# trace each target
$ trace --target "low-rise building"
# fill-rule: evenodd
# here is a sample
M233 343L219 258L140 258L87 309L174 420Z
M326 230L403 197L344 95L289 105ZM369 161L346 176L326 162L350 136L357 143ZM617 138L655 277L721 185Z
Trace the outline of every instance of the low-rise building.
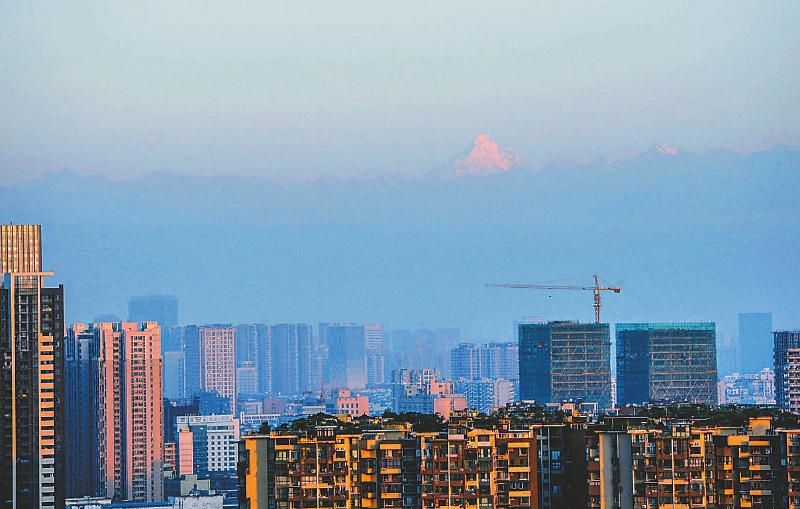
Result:
M398 413L409 412L437 414L447 419L452 412L465 409L467 405L466 396L456 393L453 382L447 381L438 381L436 372L430 369L420 370L401 369L393 371L393 410Z

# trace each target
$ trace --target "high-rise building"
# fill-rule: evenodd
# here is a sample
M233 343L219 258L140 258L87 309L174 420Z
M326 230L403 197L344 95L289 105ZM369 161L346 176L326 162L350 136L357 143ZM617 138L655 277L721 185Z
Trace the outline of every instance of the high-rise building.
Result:
M602 323L550 322L546 323L524 323L518 325L519 343L519 367L520 399L525 400L534 400L540 403L557 403L567 400L581 400L588 403L596 403L601 410L611 405L610 348L609 325Z
M328 337L329 356L328 367L328 385L332 388L364 388L367 384L367 368L366 361L364 327L352 324L329 324L327 333Z
M217 393L221 396L229 399L231 412L235 412L237 395L236 386L235 348L236 329L232 325L218 324L198 327L199 337L201 365L201 386L204 391Z
M79 497L95 493L97 481L95 463L98 436L94 431L97 427L96 390L97 377L96 358L93 354L94 333L86 324L78 323L69 327L65 347L65 389L66 413L65 417L66 427L65 439L66 453L66 497Z
M481 363L482 350L480 346L474 343L462 343L452 350L450 358L451 364L451 377L455 380L463 379L468 380L474 380L482 378Z
M367 367L367 385L372 386L381 385L385 383L385 362L383 340L383 325L379 323L377 324L368 324L364 326L365 352Z
M241 366L243 362L248 362L257 363L259 359L258 329L256 324L240 324L236 326L236 363L237 367Z
M42 262L41 225L0 225L0 274L13 273L32 273L41 272Z
M200 327L196 325L188 325L184 327L184 389L186 397L190 398L203 391L202 374L202 363L200 335Z
M96 428L98 446L94 454L97 459L97 495L123 500L152 502L163 500L163 447L164 441L163 420L162 363L159 326L156 322L134 323L97 323L93 327L93 351L96 356L97 381L95 402Z
M64 377L64 305L63 286L48 288L44 286L45 277L53 274L42 270L41 229L39 225L13 225L0 225L0 273L3 279L0 288L0 394L0 507L48 508L63 507L65 495L64 420L65 410Z
M800 330L774 331L774 358L775 380L775 397L777 406L787 411L795 404L792 400L797 399L797 404L800 405L800 394L795 393L800 386Z
M171 351L181 351L184 349L186 328L181 326L161 326L162 334L162 352ZM120 321L118 320L95 320L96 322L111 321Z
M382 353L373 350L366 352L367 372L367 386L377 386L385 384L385 359Z
M365 349L368 351L381 351L383 343L383 325L379 323L374 324L368 324L364 325L364 337Z
M269 334L272 348L271 368L272 374L272 393L286 395L296 395L308 390L318 390L320 386L315 382L319 376L319 369L315 364L317 349L314 343L312 328L310 324L300 323L292 324L278 324L270 326ZM314 370L313 374L308 372Z
M687 402L713 405L717 403L716 331L714 322L694 323L620 323L616 324L617 398L618 404L640 404L653 401L666 402Z
M272 394L272 345L270 329L266 324L257 324L256 327L258 346L258 359L257 363L258 369L258 374L259 392L266 394Z
M258 381L258 369L256 366L254 361L243 361L236 369L236 382L237 394L246 395L250 395L257 394L259 386Z
M181 400L190 396L186 394L185 381L185 354L181 351L165 351L163 354L163 363L164 397L174 400Z
M519 357L517 344L510 342L493 342L486 344L462 343L452 350L450 355L451 377L455 380L461 379L478 380L485 378L494 379L516 380L519 375Z
M253 394L259 392L260 388L260 348L259 325L255 324L241 324L236 326L236 357L237 391L241 394Z
M150 295L148 296L135 296L130 299L128 309L129 309L128 318L130 322L143 322L150 321L159 323L160 326L167 327L178 326L178 306L176 297L171 295Z
M738 344L740 352L740 363L739 370L743 373L758 373L764 368L773 366L772 349L773 344L772 325L773 320L772 313L739 313L738 318L738 329L739 333Z
M513 342L493 342L482 345L483 349L481 371L484 378L497 379L516 380L519 376L519 358L518 345Z

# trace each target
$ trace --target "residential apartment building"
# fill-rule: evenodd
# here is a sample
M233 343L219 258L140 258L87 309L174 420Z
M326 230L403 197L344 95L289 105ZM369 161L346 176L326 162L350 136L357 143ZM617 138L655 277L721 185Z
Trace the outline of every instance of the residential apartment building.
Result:
M304 507L383 508L417 507L428 508L451 507L476 508L538 508L536 437L532 430L508 431L473 430L466 433L418 433L406 430L384 430L351 434L342 433L334 427L318 427L305 434L272 433L267 436L244 436L240 450L240 507L248 509L271 508L291 509Z
M775 389L776 405L785 410L790 410L793 405L797 407L800 390L800 373L797 368L798 362L798 349L800 349L800 330L774 331L774 349Z
M271 340L272 372L272 379L271 388L273 394L286 396L297 395L309 390L316 391L320 389L321 382L320 375L321 367L319 361L318 349L315 342L312 328L310 324L302 323L276 324L269 327Z
M41 226L37 225L0 225L0 372L0 507L52 508L63 507L65 495L65 413L64 362L65 354L64 293L63 286L51 288L45 286L45 278L54 274L42 270Z
M187 475L195 475L202 479L214 473L231 473L236 471L237 459L237 448L240 437L239 420L232 415L190 415L175 417L175 424L178 436L175 456L178 464L177 474L182 476Z
M140 324L123 322L94 324L91 329L93 336L92 349L95 353L96 380L93 415L97 426L83 433L97 436L97 450L92 452L96 460L96 495L123 500L152 502L163 500L163 424L162 363L159 325L153 322Z
M514 380L518 379L519 373L519 353L517 344L512 342L493 342L488 344L462 343L451 351L450 360L450 373L453 380L464 379L476 380L484 378Z
M461 380L454 381L454 389L456 393L466 396L467 406L487 414L492 410L506 405L514 401L514 387L511 381L503 379Z
M201 367L201 389L207 392L212 392L229 399L231 411L236 411L236 366L235 359L236 329L230 325L206 325L198 327Z

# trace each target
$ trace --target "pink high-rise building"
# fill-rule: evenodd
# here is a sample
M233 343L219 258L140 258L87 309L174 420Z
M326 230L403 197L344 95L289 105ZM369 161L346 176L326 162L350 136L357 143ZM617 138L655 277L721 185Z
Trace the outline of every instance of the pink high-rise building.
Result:
M235 340L236 328L228 325L199 326L199 331L201 367L201 386L204 391L215 392L222 396L230 399L231 407L231 412L235 412L236 406L236 374L235 351Z
M163 500L163 418L161 335L159 326L156 322L132 323L97 323L93 327L97 347L98 391L97 405L98 437L98 494L123 500L154 502Z

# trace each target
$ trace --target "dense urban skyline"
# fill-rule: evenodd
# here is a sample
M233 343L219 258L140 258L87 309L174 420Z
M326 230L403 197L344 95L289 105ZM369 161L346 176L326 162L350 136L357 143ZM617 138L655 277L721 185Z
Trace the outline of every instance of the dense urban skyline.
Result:
M485 2L446 0L435 2L140 2L117 4L93 0L56 4L11 0L0 3L0 483L1 509L800 509L800 206L800 2Z

